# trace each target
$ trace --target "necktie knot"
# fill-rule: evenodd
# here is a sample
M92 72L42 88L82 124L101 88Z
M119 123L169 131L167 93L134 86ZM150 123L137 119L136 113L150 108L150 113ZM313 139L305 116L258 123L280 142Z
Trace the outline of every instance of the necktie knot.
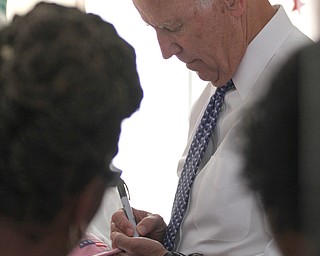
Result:
M181 224L185 212L187 208L191 187L198 171L199 166L204 154L216 123L223 104L225 94L235 85L231 79L228 83L219 88L217 88L214 94L210 99L210 100L198 126L192 141L181 173L174 201L171 218L170 222L166 231L164 242L165 247L169 250L172 250L174 246L174 241Z
M234 83L233 83L232 79L228 81L224 86L217 88L215 94L218 94L220 96L224 96L226 93L227 92L232 88L234 87Z

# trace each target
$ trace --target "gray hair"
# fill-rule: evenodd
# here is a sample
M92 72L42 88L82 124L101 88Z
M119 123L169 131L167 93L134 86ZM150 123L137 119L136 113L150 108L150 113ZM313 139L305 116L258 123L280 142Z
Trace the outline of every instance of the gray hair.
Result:
M207 8L212 5L215 0L196 0L197 3L199 7L199 9L203 9L202 10Z

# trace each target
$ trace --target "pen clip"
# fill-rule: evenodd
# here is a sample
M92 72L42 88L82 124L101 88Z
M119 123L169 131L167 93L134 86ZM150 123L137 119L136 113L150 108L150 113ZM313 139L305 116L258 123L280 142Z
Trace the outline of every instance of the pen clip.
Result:
M130 201L130 195L128 187L124 180L120 178L117 184L117 188L120 195L120 197L126 196Z
M128 187L124 180L120 178L117 184L117 188L120 195L120 197L126 196L130 201L130 195ZM116 173L122 174L122 170L121 170L115 166L114 166L112 162L109 167L111 171L112 171Z
M139 234L137 233L136 226L135 218L131 207L129 201L130 198L127 195L127 191L129 195L129 193L128 188L125 182L120 178L117 184L117 188L123 205L123 209L128 219L131 223L134 229L134 233L133 236L135 237L139 237ZM110 165L110 169L113 170L117 170L115 171L123 173L122 172L121 170L112 165Z

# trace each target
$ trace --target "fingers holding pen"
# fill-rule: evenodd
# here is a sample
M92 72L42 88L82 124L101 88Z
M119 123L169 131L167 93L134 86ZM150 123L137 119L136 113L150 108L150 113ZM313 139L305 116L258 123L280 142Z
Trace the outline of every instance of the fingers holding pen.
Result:
M163 237L167 226L163 219L160 215L156 214L152 214L148 212L132 208L135 220L136 220L136 230L139 236L147 237L158 241L161 242L163 241Z
M161 216L157 214L148 214L143 220L139 222L136 228L140 236L144 236L158 241L161 242L163 241L163 237L166 230L167 225L166 224Z
M151 256L149 255L158 256L163 256L165 255L167 251L163 246L162 244L154 240L148 238L140 237L136 238L127 236L122 233L116 232L112 232L111 236L112 242L112 246L124 250L127 256L128 255Z
M123 209L119 209L112 215L111 220L111 233L117 231L115 232L120 232L128 236L133 236L134 232L134 228L132 224L128 219Z
M124 209L120 209L114 213L111 218L111 232L115 231L120 232L127 235L128 236L133 236L135 231L135 225L128 219L126 211ZM142 222L142 228L140 228L140 229L144 230L143 225L143 219L151 213L149 213L145 211L135 210L137 209L132 208L133 217L135 222L138 223ZM144 235L145 231L143 233L139 235Z
M157 214L152 214L148 212L132 208L135 219L137 224L136 229L139 235L151 238L161 242L166 229L166 224L161 216ZM120 232L128 236L133 236L134 232L134 227L127 218L125 212L121 209L113 214L112 219L111 228L111 232L115 231Z

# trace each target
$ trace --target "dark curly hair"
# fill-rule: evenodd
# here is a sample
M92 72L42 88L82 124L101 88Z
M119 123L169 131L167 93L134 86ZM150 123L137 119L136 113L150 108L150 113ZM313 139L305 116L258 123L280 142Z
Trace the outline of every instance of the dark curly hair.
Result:
M50 3L38 3L33 10L24 16L16 16L11 24L0 32L0 185L0 215L22 222L46 223L52 220L68 197L81 191L90 180L100 174L106 175L107 181L111 176L110 171L107 167L117 152L117 146L122 120L132 114L139 106L143 95L136 69L134 49L118 35L113 26L95 15L83 13L77 9Z

